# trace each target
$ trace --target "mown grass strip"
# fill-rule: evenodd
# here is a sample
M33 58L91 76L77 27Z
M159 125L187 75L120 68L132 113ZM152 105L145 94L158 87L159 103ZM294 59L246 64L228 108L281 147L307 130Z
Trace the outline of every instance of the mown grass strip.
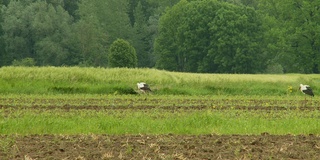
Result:
M320 115L320 111L272 111L267 113L260 111L250 111L228 110L221 111L207 110L187 112L182 110L170 111L156 109L135 111L131 110L117 111L99 111L77 110L71 110L67 112L62 110L27 110L14 110L8 111L2 110L0 120L0 134L91 134L163 134L191 134L195 135L200 134L259 134L266 132L273 134L320 134L320 123L319 119Z
M33 108L34 106L38 106L38 108L54 107L61 108L65 106L72 108L94 106L103 108L104 107L112 108L113 107L119 107L134 108L141 107L160 108L166 106L172 108L179 106L182 108L187 107L192 107L201 106L219 109L219 107L232 108L239 106L244 107L268 107L272 109L272 107L294 108L307 107L313 108L320 106L320 102L317 98L313 98L307 97L307 101L304 100L305 96L303 94L299 95L273 96L234 96L218 95L196 96L174 95L176 96L168 95L111 95L89 94L57 94L53 95L31 94L32 95L24 94L0 94L0 108L6 107L17 108Z

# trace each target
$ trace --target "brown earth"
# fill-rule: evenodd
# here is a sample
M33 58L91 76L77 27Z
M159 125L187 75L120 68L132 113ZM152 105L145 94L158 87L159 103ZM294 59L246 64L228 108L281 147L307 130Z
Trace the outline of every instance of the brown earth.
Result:
M23 159L28 160L39 159L76 159L80 160L105 159L190 159L199 159L203 160L212 159L320 159L320 137L313 135L269 135L267 132L260 135L164 135L67 135L37 135L21 136L17 135L1 136L0 159Z

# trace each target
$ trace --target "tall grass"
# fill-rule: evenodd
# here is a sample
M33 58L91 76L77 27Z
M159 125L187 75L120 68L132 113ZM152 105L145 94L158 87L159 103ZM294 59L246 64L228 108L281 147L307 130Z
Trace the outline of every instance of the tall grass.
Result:
M59 67L2 67L0 70L0 93L22 94L41 94L72 93L95 94L136 94L136 83L143 81L148 83L155 94L184 95L275 95L285 95L289 93L295 94L298 90L299 84L302 83L311 85L316 93L320 82L320 75L285 74L281 75L251 74L203 74L189 73L171 72L153 69L139 69L117 68L108 69L104 68ZM293 89L290 91L290 86Z

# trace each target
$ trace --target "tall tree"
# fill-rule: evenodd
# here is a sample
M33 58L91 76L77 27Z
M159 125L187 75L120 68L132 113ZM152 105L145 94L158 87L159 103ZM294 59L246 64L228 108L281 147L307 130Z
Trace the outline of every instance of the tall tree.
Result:
M9 4L10 0L0 0L0 5L8 6L7 5Z
M63 6L66 11L68 11L69 15L71 15L76 21L80 18L79 17L76 12L77 12L77 11L79 8L79 6L78 6L80 2L80 0L63 0L64 4Z
M31 33L31 27L32 17L34 13L30 8L25 7L24 3L20 1L11 1L8 6L4 7L2 11L3 17L3 21L2 26L4 34L3 35L3 40L5 41L6 47L5 46L6 53L5 57L7 58L7 62L11 62L15 59L19 60L28 57L35 57L33 47L34 43L30 37Z
M188 17L184 15L185 7L189 3L185 0L181 0L178 4L175 5L172 9L167 11L160 19L159 26L159 33L155 41L154 48L155 55L157 56L157 60L156 67L162 69L170 70L175 71L184 71L184 55L183 57L184 52L179 50L179 44L178 32L181 24L183 26L183 22L182 18Z
M77 51L80 55L80 65L87 66L107 66L107 43L108 39L107 34L102 27L98 16L96 12L98 6L90 1L83 1L79 6L78 15L80 19L76 22L75 27L75 35L76 47Z
M81 14L85 14L89 15L98 20L100 26L106 33L108 37L107 45L109 45L118 38L126 39L130 39L132 37L133 33L132 27L130 23L129 17L127 12L128 10L128 4L129 4L127 0L82 0L80 4L79 5L79 11Z
M8 61L18 60L30 57L35 59L38 65L70 65L74 64L69 61L69 45L67 45L70 36L72 19L69 15L60 5L54 6L44 1L31 2L11 1L9 5L5 8L3 12L5 16L3 25L4 33L3 37L6 43L6 50Z
M265 52L270 54L274 58L270 58L271 62L281 65L283 68L284 72L316 73L319 73L320 69L318 64L320 63L320 54L318 33L320 32L319 22L320 18L319 10L320 10L320 1L312 1L306 0L298 1L282 0L284 1L268 0L259 0L259 9L264 15L264 26L267 30L264 41L266 48Z
M297 57L297 61L301 67L300 70L304 73L320 73L320 40L319 36L320 30L320 1L316 1L314 0L310 1L304 0L306 1L300 1L292 2L287 1L292 7L294 11L291 11L292 16L291 21L291 26L296 28L291 28L293 33L292 37L290 37L294 53Z
M134 45L137 52L138 62L138 66L141 67L148 67L150 64L150 58L148 51L148 47L147 26L147 22L142 6L141 2L138 2L137 6L135 7L134 14L134 24L133 28L135 32L135 36L132 37L133 44Z
M152 0L129 0L128 15L129 13L130 22L133 27L133 35L131 39L133 45L136 49L138 58L138 67L153 67L155 63L155 57L153 51L154 40L157 35L158 22L161 14L164 12L165 8L170 7L177 3L180 0L169 0L171 1L165 0L160 1Z
M30 6L34 11L35 9L34 19L32 22L32 32L34 33L35 51L37 58L38 64L43 65L52 65L56 66L63 65L75 65L69 59L69 46L66 44L69 39L71 35L71 29L72 19L70 15L60 5L54 6L45 2L37 2Z
M0 10L0 66L3 66L8 64L6 60L7 60L5 50L5 44L3 36L4 33L2 28L3 20L4 17L3 16L2 10ZM3 5L4 5L2 1L0 4L1 9Z
M254 73L262 69L258 65L257 60L261 57L258 44L261 32L260 27L261 23L254 9L242 6L238 6L228 3L214 0L190 1L182 0L165 14L161 17L159 29L159 35L156 40L155 45L155 52L158 57L157 66L159 68L178 71L199 72L238 73Z
M80 65L85 66L107 66L107 49L106 44L107 38L100 28L95 25L94 19L80 19L75 25L75 34L74 32L75 37L74 37L76 42L77 42L75 45L78 53L80 57L79 62Z

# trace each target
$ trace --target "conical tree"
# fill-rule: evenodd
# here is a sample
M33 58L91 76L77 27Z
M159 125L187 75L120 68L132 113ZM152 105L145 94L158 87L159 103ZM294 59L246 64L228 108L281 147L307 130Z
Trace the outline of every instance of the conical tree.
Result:
M122 39L118 39L112 43L109 49L108 59L108 63L109 67L125 67L132 68L137 67L137 57L136 52L134 48L128 41Z

